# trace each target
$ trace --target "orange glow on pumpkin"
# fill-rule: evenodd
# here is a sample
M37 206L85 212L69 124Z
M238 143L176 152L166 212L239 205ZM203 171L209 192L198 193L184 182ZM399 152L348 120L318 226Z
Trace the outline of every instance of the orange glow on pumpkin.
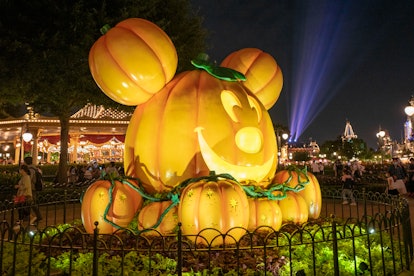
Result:
M275 231L279 230L282 224L282 213L277 200L271 200L263 198L259 198L255 199L251 198L249 200L249 208L250 212L249 217L249 223L248 230L254 230L261 226L265 226L272 227ZM270 231L270 228L263 228Z
M296 193L292 192L287 192L287 197L279 201L279 205L282 215L282 221L284 222L300 224L305 223L308 219L309 214L308 211L308 207L306 202L303 197Z
M245 48L231 53L221 64L221 66L233 69L245 75L246 79L244 85L260 99L266 109L270 109L278 99L283 86L283 75L281 70L272 56L259 49L253 48Z
M224 242L231 244L238 240L244 235L246 231L242 229L231 229L237 227L247 228L249 221L249 205L247 197L241 186L231 180L227 180L210 181L202 180L191 184L186 187L181 194L178 212L179 219L182 224L182 232L186 235L197 235L202 230L208 228L213 228L218 230L205 230L200 233L200 237L188 237L196 243L209 244L213 246L224 243L220 233L229 233L231 237L226 238Z
M127 174L141 179L147 191L152 192L170 190L186 179L206 175L211 171L230 174L239 181L248 180L253 180L257 182L273 177L277 163L275 135L271 118L262 104L239 83L220 80L201 70L196 70L183 73L177 76L161 91L147 102L137 107L129 125L126 136L126 152L124 162Z
M291 180L286 184L294 189L299 183L306 183L308 178L309 183L305 185L304 189L298 192L298 193L305 201L308 207L309 218L315 219L319 218L321 212L322 202L322 197L319 183L316 177L312 173L308 172L306 176L303 172L290 171L286 170L283 170L276 173L272 182L273 183L285 183L288 179L291 174Z
M107 180L98 180L90 185L83 195L81 209L81 216L83 224L87 233L93 233L95 227L94 222L98 222L99 233L104 234L111 234L119 228L113 226L104 219L105 211L110 201L110 195L109 190L112 184ZM143 204L143 199L139 193L128 185L115 180L115 184L112 191L112 202L106 215L106 219L123 228L127 227Z
M163 201L161 202L152 202L142 208L138 216L138 230L142 230L152 228L157 224L163 213L172 203L172 201ZM178 210L177 206L173 206L165 215L162 219L160 223L155 229L162 235L171 234L178 224ZM144 232L144 235L157 235L157 233L153 231Z

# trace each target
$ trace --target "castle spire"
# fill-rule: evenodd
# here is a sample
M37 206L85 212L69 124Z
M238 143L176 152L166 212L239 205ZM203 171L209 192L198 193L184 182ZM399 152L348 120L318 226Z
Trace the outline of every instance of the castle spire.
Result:
M349 120L347 118L344 132L342 136L342 140L345 141L345 140L350 141L352 139L356 139L357 137L357 136L354 132L351 124Z

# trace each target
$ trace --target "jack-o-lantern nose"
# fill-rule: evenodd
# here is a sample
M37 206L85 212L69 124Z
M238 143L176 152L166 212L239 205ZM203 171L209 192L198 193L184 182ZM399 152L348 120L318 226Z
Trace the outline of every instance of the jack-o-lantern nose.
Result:
M248 153L255 153L259 152L262 147L263 142L263 138L262 133L258 128L252 127L244 127L238 131L235 137L235 141L238 148L242 151Z

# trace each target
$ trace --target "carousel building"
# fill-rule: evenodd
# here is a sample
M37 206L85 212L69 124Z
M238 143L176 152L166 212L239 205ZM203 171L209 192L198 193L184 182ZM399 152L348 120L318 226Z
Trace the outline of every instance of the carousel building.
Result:
M112 161L119 162L123 162L123 156L125 135L132 113L90 104L89 104L75 113L70 117L69 143L68 147L69 155L69 161L78 163L85 162L96 161L100 163L104 163ZM51 163L58 162L60 147L60 120L56 117L47 117L34 113L32 108L28 107L25 115L19 118L7 118L0 121L0 159L3 164L18 164L20 159L21 161L25 155L37 156L36 163Z

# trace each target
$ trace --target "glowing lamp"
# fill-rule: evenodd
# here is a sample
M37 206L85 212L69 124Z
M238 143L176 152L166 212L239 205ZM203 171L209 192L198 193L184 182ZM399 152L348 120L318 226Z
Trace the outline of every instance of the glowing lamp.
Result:
M414 106L406 106L404 110L406 114L407 115L411 117L413 114L414 116Z
M26 142L28 142L32 140L33 136L29 131L26 131L26 132L22 134L22 139Z
M383 138L385 135L385 131L382 130L380 131L376 134L377 138Z
M287 133L283 133L282 136L283 140L287 140L289 136Z

